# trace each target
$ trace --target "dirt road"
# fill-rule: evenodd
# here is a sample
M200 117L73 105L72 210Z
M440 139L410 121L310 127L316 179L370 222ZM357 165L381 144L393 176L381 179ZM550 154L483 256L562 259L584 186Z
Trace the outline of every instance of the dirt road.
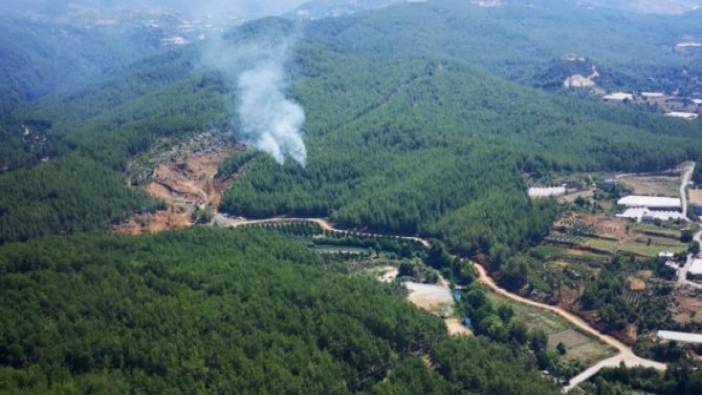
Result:
M495 292L516 302L527 305L550 311L557 314L577 327L581 330L595 337L601 341L617 350L617 355L601 361L587 369L571 379L568 385L564 388L564 392L568 392L595 375L602 369L608 367L617 367L622 361L626 367L642 367L653 368L657 370L663 371L667 368L665 364L639 357L634 354L631 348L613 337L600 332L582 319L560 307L545 304L534 301L509 292L498 285L482 266L476 264L475 267L480 274L479 281Z
M630 347L613 337L600 332L582 319L560 307L537 302L512 293L500 287L484 268L478 264L474 265L479 274L479 281L493 291L515 302L550 311L560 316L582 330L617 350L617 355L599 362L572 378L567 386L562 389L567 392L596 375L602 368L618 366L621 362L628 367L645 367L663 371L667 368L665 364L636 356ZM347 233L347 231L334 228L327 220L319 218L277 218L258 220L232 219L217 213L215 221L221 225L235 227L256 224L296 222L313 222L319 224L322 229L333 232L340 232ZM428 248L432 245L427 240L416 237L389 236L417 242ZM367 237L389 237L384 235L369 233L357 233Z
M687 220L688 216L688 204L687 191L689 184L692 179L696 165L696 163L692 161L687 170L683 174L680 187L680 193L682 205L682 213Z

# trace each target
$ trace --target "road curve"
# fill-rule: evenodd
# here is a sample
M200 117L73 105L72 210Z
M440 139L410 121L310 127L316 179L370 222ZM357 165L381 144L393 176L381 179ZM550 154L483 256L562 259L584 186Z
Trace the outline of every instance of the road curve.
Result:
M645 367L663 371L667 368L665 364L636 356L630 347L613 337L602 333L579 317L560 307L537 302L510 292L500 287L484 268L478 264L473 264L479 275L479 282L499 294L513 301L552 312L573 324L579 329L591 335L617 350L617 355L600 361L571 379L569 383L563 390L567 392L576 387L598 373L602 368L619 366L622 362L626 367ZM235 219L216 213L213 223L227 227L238 227L250 225L303 222L312 222L318 224L324 231L343 233L354 233L367 237L391 237L404 240L412 240L428 248L432 245L428 240L417 237L398 236L361 232L356 232L334 228L330 222L321 218L293 218L281 217L257 220Z
M581 318L560 307L537 302L512 293L500 287L481 265L476 264L475 267L480 274L479 281L493 291L513 301L552 312L573 324L579 329L593 336L616 350L617 354L614 356L600 361L574 377L570 380L568 384L563 390L567 392L571 390L595 375L603 368L619 366L622 362L626 367L642 367L653 368L660 371L666 370L667 366L659 362L639 357L635 355L630 347L613 337L602 333L595 329Z

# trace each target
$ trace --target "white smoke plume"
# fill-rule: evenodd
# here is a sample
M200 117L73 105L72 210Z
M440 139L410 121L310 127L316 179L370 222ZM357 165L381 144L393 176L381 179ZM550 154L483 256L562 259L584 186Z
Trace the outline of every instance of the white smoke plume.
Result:
M237 93L237 97L231 109L238 116L237 133L244 141L261 151L271 155L280 165L290 158L304 167L307 159L307 150L303 141L302 130L305 120L305 113L301 106L285 95L289 85L286 68L289 62L290 52L299 34L282 29L273 29L252 37L240 38L228 36L220 37L214 40L203 57L205 64L222 72Z
M252 67L241 73L238 79L239 101L238 112L244 136L258 149L271 155L278 163L283 164L288 156L304 167L307 159L307 151L301 133L301 129L305 121L305 114L302 107L285 96L286 80L283 60L273 58L263 59Z

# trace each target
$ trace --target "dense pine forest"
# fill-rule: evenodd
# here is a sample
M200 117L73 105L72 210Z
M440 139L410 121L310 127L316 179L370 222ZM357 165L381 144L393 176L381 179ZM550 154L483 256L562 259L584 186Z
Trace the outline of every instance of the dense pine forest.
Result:
M391 235L420 236L433 241L427 257L417 243L413 250L397 242L392 256L425 262L449 279L467 285L476 277L469 265L448 254L484 257L508 285L512 274L522 286L526 263L515 258L545 238L561 209L553 200L533 201L527 197L527 180L574 172L654 172L702 158L702 121L672 120L648 108L605 104L592 94L562 90L562 57L576 53L599 67L603 87L612 90L658 90L691 95L701 93L702 57L672 50L679 38L702 36L701 11L675 16L652 16L607 9L586 9L570 1L514 1L511 7L486 8L461 0L404 3L347 16L300 21L275 16L230 27L215 40L202 36L178 46L164 45L158 35L141 25L80 27L32 18L0 17L0 147L0 393L213 393L368 394L556 394L558 385L539 373L538 352L517 334L490 333L489 322L501 319L493 308L474 306L459 314L476 317L476 337L450 337L442 320L411 305L401 285L381 283L368 275L349 275L346 261L320 256L293 236L260 230L227 230L209 226L136 237L117 235L110 230L132 216L162 210L166 203L149 195L133 175L153 177L150 159L203 132L236 136L231 145L245 144L242 122L236 112L240 90L230 73L207 62L213 47L235 50L273 35L295 35L286 66L285 94L305 109L304 139L308 155L305 167L289 159L283 166L250 145L220 163L217 178L231 180L219 207L221 213L252 218L281 216L326 217L337 227ZM608 370L587 390L603 394L634 390L668 394L697 392L700 375L687 365L651 378L648 371ZM372 250L380 243L350 236L343 240L315 240ZM624 276L600 282L601 288L624 287ZM695 180L702 181L702 166L696 167Z
M514 355L508 348L477 339L448 339L443 322L401 300L399 289L392 289L369 277L350 278L338 273L300 245L284 241L267 232L199 229L138 238L103 235L43 238L24 244L8 244L0 248L0 309L4 318L0 330L0 392L20 392L225 392L235 387L238 393L442 393L521 394L525 390L541 394L557 392L534 371L524 370L527 355ZM429 369L419 358L430 358L436 369Z

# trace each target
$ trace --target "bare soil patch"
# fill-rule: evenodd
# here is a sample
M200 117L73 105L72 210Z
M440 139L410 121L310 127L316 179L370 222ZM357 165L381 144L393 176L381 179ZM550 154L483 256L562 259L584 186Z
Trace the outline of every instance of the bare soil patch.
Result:
M453 336L473 336L473 333L466 327L462 323L458 318L450 318L445 320L448 330L449 334Z
M423 284L412 282L406 282L405 285L409 292L408 299L414 304L421 308L441 317L447 317L452 314L454 301L450 289L441 285Z
M235 152L235 148L218 134L208 132L197 136L190 140L174 146L170 149L157 155L155 168L150 180L144 188L147 193L165 203L167 209L151 214L143 214L135 215L114 229L118 233L132 234L153 233L171 229L180 229L193 225L193 213L200 208L209 208L216 211L220 203L222 194L228 189L234 179L220 180L216 178L219 165Z
M646 282L641 279L636 277L630 276L627 280L629 289L632 291L642 291L646 290Z
M589 190L580 191L568 194L561 196L556 199L558 203L562 204L567 203L571 204L575 202L579 197L586 199L592 199L594 194L595 189L587 189Z
M673 176L626 176L619 179L619 181L632 190L634 194L641 195L675 197L679 197L680 178Z
M691 189L689 192L689 200L691 204L702 204L702 189Z
M681 324L696 323L702 323L702 295L697 291L683 288L679 288L674 293L674 305L671 309L675 321Z
M577 231L581 233L588 234L601 238L616 240L620 240L626 238L627 234L627 224L624 220L603 215L597 215L571 212L563 215L554 225L555 229L563 231Z
M384 283L390 283L394 282L398 275L398 268L391 266L385 266L372 269L376 274L378 280Z

